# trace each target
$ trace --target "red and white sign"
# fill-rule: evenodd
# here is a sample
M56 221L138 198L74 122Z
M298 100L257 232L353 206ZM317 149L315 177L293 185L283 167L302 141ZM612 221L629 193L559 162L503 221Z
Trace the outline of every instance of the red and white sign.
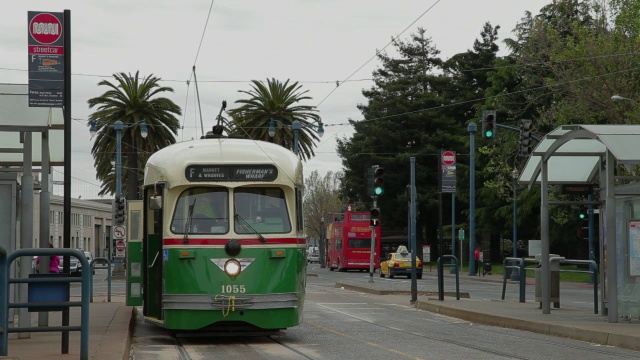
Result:
M39 43L44 45L53 44L61 38L63 31L62 24L58 18L52 14L48 13L40 13L34 16L29 25L29 33L33 39Z
M125 255L125 250L126 246L124 241L122 240L117 240L115 244L115 249L116 251L115 256L118 257L124 257Z
M125 242L123 240L120 240L116 241L116 250L119 251L124 251L125 249Z
M454 152L450 151L444 151L442 154L442 163L446 165L451 165L455 164L456 160L456 156Z
M125 239L127 231L126 232L126 227L122 225L117 225L113 227L113 238L116 239Z

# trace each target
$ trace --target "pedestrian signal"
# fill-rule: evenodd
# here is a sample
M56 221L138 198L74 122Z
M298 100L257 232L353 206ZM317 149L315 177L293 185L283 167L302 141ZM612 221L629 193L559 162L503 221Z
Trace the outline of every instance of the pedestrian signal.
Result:
M370 225L372 226L376 226L380 224L380 220L379 218L380 214L380 210L377 208L372 208L370 214Z

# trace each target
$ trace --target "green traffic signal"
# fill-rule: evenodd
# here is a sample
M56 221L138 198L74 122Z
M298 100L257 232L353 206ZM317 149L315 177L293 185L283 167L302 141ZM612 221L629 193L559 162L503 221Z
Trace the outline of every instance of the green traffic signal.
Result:
M384 173L384 169L381 167L376 167L374 173L374 194L377 196L384 194L384 179L383 177Z
M583 220L587 218L587 214L588 212L586 208L582 208L582 206L579 210L579 219Z
M484 110L482 117L482 134L483 138L488 139L494 139L496 131L497 124L496 117L496 110Z

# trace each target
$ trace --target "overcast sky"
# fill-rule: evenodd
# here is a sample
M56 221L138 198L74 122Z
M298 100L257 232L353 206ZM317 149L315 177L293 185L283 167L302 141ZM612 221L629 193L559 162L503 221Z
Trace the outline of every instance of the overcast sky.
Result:
M372 57L394 37L406 39L420 27L424 28L443 59L471 48L479 35L485 22L501 26L499 33L501 54L506 54L502 40L511 36L511 31L528 10L535 14L552 0L385 0L214 0L86 0L78 1L66 0L50 1L2 1L0 8L4 20L0 24L0 83L27 83L27 11L56 12L71 10L72 55L72 134L72 169L74 196L91 197L99 190L95 176L90 150L92 145L85 120L92 111L87 105L87 100L102 94L107 89L96 84L118 72L152 74L164 80L162 84L175 90L169 97L183 109L182 128L177 137L178 141L186 141L201 136L200 120L193 83L186 85L195 64L205 131L212 126L224 99L230 108L236 107L235 101L243 97L237 90L250 90L250 80L276 79L298 81L313 99L306 105L316 105L326 127L314 159L305 163L305 177L315 169L321 174L343 168L336 152L336 138L350 137L353 131L346 120L362 118L356 106L366 101L361 92L372 85L371 74L380 64ZM349 77L351 81L341 84L336 90L336 81L342 81ZM54 193L63 194L61 185ZM393 53L393 46L385 48Z

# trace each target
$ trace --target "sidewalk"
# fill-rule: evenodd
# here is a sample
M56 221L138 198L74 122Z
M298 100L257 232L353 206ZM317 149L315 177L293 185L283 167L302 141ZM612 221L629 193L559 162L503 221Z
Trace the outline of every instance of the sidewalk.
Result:
M438 301L437 288L432 290L423 285L419 285L416 308L481 324L528 331L559 337L563 337L600 344L640 351L640 324L637 318L631 322L621 319L616 323L609 323L607 317L589 310L565 307L557 309L552 306L550 314L542 314L539 303L530 299L524 303L513 300L502 300L500 295L496 296L496 300L485 300L469 298L466 293L460 292L460 300L456 300L455 293L446 292L444 301ZM370 283L366 280L356 281L350 280L337 282L336 287L376 294L409 294L411 289L407 282L397 282L390 289L389 282L379 282ZM484 277L473 277L463 275L465 280L502 282L502 275L492 275ZM508 287L513 288L515 282L509 282ZM447 279L453 275L446 274ZM531 284L532 280L526 283ZM445 281L450 284L450 280Z
M133 318L133 308L125 305L125 297L121 295L111 296L111 302L107 302L107 294L94 294L94 302L90 303L89 338L89 359L104 360L128 360L130 347L130 323ZM22 360L39 359L55 360L72 359L76 360L80 358L80 331L69 331L69 339L68 354L61 354L61 332L32 332L30 338L24 339L18 339L19 333L9 333L8 356L0 356L0 359ZM76 326L80 326L80 307L73 307L70 312L69 323ZM49 325L58 327L61 323L61 312L49 312ZM38 326L38 313L32 313L32 326ZM79 297L72 296L70 301L80 301Z

